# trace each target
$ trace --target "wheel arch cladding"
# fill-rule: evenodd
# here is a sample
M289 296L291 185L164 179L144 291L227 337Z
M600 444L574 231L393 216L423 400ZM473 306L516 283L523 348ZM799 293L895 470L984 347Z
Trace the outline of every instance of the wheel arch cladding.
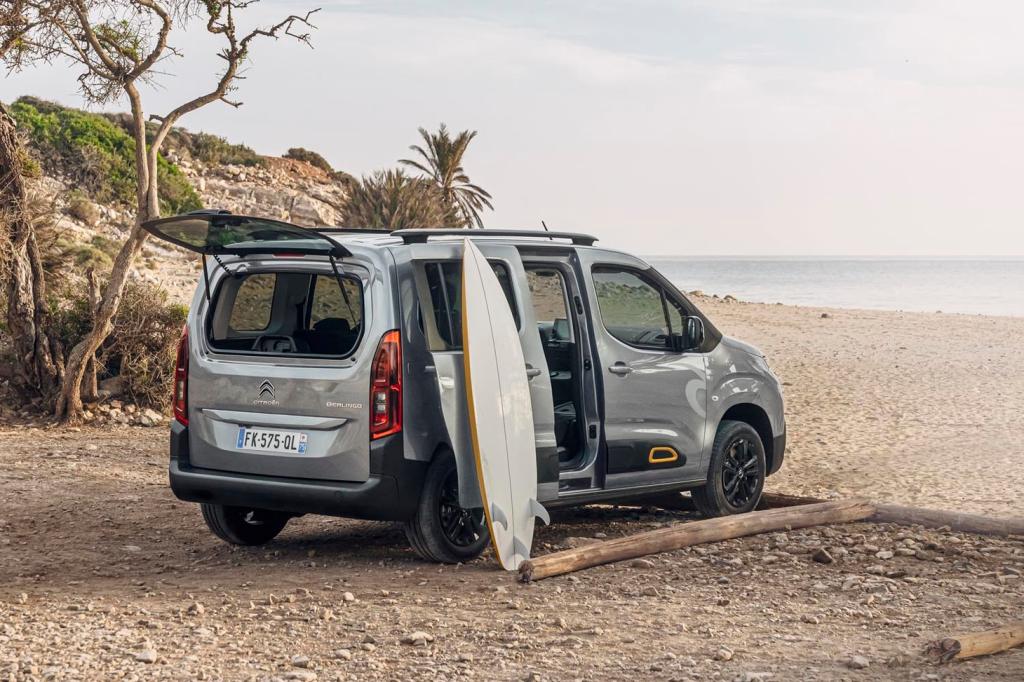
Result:
M729 407L722 416L720 423L727 420L743 422L749 424L757 433L762 443L765 453L767 471L771 471L774 457L774 435L769 417L763 408L753 403L741 403Z

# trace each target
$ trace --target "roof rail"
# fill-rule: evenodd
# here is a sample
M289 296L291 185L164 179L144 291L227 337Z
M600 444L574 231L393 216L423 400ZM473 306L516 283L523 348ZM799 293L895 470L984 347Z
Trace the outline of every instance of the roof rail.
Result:
M433 237L451 237L455 236L474 237L502 237L570 240L574 245L591 246L598 240L593 236L579 233L532 230L476 229L460 228L462 229L402 229L391 232L391 236L400 237L405 244L424 243Z
M377 228L334 227L323 226L321 227L306 228L317 232L330 233L363 234L368 234L385 235L392 234L392 230Z

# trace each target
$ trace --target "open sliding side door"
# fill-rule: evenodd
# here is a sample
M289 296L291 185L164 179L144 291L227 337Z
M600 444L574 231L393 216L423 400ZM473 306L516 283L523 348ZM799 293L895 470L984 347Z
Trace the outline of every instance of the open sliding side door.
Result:
M482 507L469 428L461 336L461 294L462 244L457 242L433 242L409 245L419 311L419 320L433 364L445 427L455 456L459 472L459 504L465 508ZM513 315L517 321L529 381L535 432L538 480L538 501L557 499L559 471L550 376L531 302L527 278L518 250L512 246L479 240L477 245L493 267L512 306Z

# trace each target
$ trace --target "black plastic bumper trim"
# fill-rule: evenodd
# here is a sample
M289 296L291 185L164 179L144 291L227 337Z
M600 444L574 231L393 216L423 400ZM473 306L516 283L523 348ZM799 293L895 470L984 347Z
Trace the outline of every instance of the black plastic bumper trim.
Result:
M188 428L175 421L171 429L169 475L171 489L178 498L185 501L278 510L296 514L314 514L387 521L402 521L411 518L416 510L428 463L404 459L400 434L374 442L371 446L369 479L364 482L330 481L263 476L194 467L190 464Z
M766 475L771 475L777 472L781 467L784 461L786 444L786 432L783 432L773 438L773 449L770 467Z

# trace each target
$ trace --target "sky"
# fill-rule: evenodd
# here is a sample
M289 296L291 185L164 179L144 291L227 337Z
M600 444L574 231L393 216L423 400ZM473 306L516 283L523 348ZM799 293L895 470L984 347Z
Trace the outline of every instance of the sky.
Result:
M183 127L219 134L270 155L298 145L319 151L337 168L358 175L395 164L417 140L418 126L478 130L463 164L474 181L492 192L496 211L484 215L489 227L540 228L589 232L608 245L648 255L821 255L1024 256L1024 51L1021 46L1024 6L1017 2L692 0L519 0L515 2L379 0L262 0L239 23L262 26L288 13L319 6L311 48L287 40L258 42L234 98L245 103L238 110L218 102L186 117ZM161 64L162 76L144 93L147 110L158 114L212 85L217 45L198 22L179 30L172 42L184 56ZM0 82L0 100L29 94L79 106L74 69L57 64L10 75ZM124 102L105 107L125 111Z

